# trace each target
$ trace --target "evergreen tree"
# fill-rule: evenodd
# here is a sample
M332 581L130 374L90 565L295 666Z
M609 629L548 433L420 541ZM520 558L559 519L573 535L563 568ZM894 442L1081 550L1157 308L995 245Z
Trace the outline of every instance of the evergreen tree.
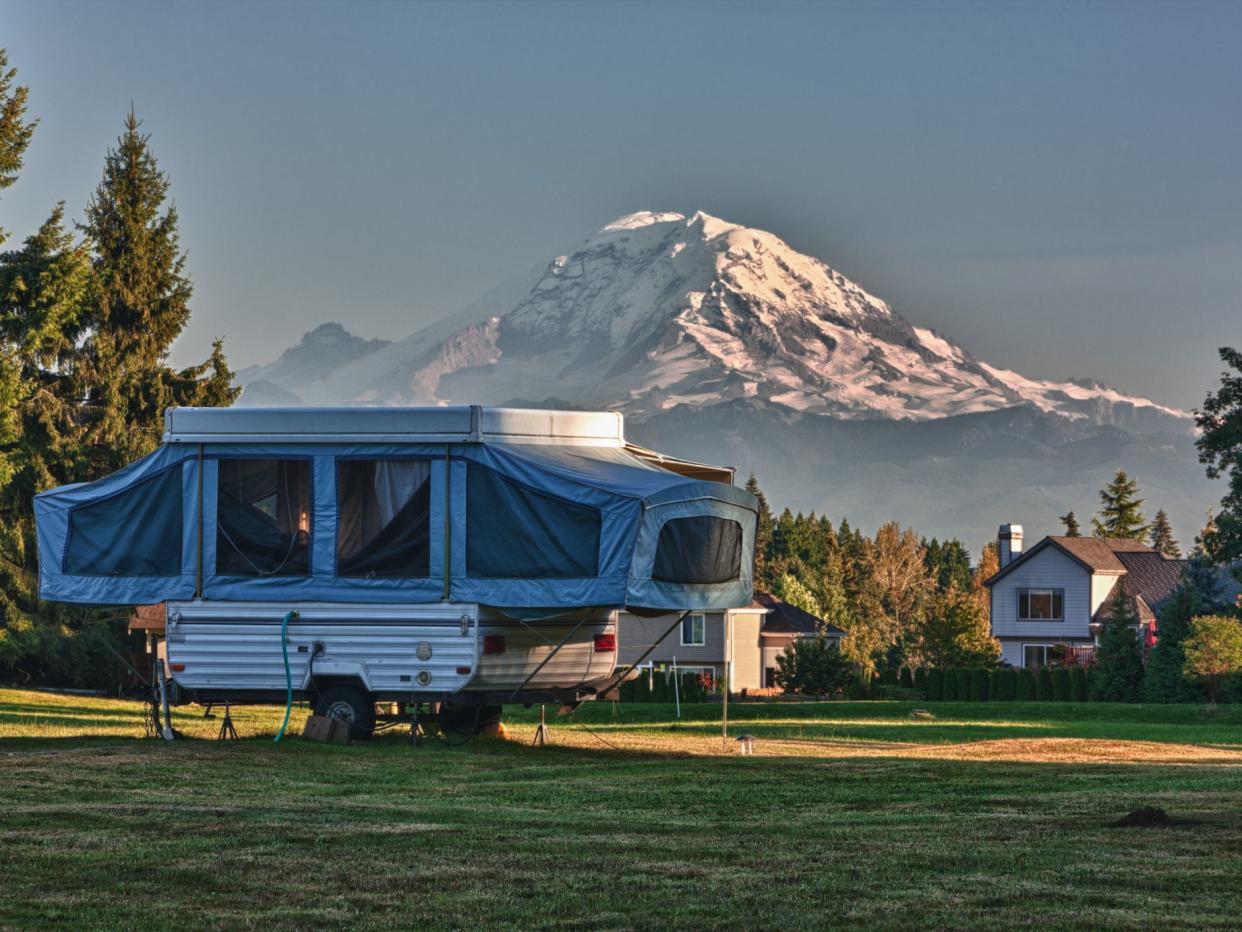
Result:
M158 446L164 410L169 406L230 404L238 392L218 344L206 364L175 372L166 366L167 353L189 319L192 286L185 272L186 256L180 249L176 206L163 207L171 184L150 150L148 135L139 132L140 122L131 109L116 148L107 152L102 180L87 205L85 222L80 227L92 248L94 281L87 338L81 364L85 422L100 472L113 471Z
M1146 535L1147 528L1141 508L1144 499L1138 498L1138 485L1136 480L1128 476L1124 470L1118 469L1112 481L1100 492L1101 509L1093 519L1093 528L1095 537L1141 539Z
M1065 536L1070 537L1077 537L1081 536L1080 526L1073 510L1072 510L1058 519L1064 524Z
M1173 535L1171 524L1165 511L1161 508L1157 511L1149 530L1149 543L1152 548L1172 559L1180 559L1182 555L1178 544Z
M1221 360L1235 372L1222 372L1220 391L1208 394L1200 411L1196 412L1196 423L1201 432L1196 441L1200 461L1205 467L1209 478L1227 477L1227 491L1222 501L1208 555L1217 563L1230 563L1242 559L1242 352L1227 346L1219 349Z
M1096 654L1096 663L1090 677L1090 695L1093 702L1134 702L1140 700L1144 675L1141 648L1135 629L1139 621L1132 608L1123 581L1119 581L1115 590Z
M758 500L758 513L755 543L755 587L769 592L774 582L768 575L769 550L773 529L773 520L768 501L760 486L754 473L751 473L744 488Z
M964 590L971 585L971 570L969 553L960 541L956 539L947 540L942 544L934 537L930 543L924 541L926 566L934 581L937 588L942 591L952 587Z
M821 616L821 609L814 595L796 576L786 573L777 579L773 594L783 601L795 606L817 617Z
M1157 641L1149 656L1145 671L1144 686L1144 701L1158 703L1177 703L1201 701L1202 690L1188 681L1183 671L1185 663L1184 642L1190 633L1191 620L1200 611L1201 597L1188 578L1182 582L1162 608L1157 621Z
M9 67L6 49L0 49L0 191L10 188L16 181L37 122L26 118L28 87L15 85L16 69ZM0 245L8 238L6 232L0 227Z
M219 342L206 363L177 372L164 365L169 347L187 320L190 287L176 243L176 213L159 211L169 188L131 114L118 150L108 153L103 179L87 210L87 244L76 244L64 225L61 206L21 248L0 255L0 675L96 686L113 664L104 642L120 643L124 624L123 615L38 602L32 497L35 493L59 484L97 479L156 447L166 405L226 405L238 394ZM21 118L13 116L11 74L0 67L0 98L0 165L7 180L20 162Z

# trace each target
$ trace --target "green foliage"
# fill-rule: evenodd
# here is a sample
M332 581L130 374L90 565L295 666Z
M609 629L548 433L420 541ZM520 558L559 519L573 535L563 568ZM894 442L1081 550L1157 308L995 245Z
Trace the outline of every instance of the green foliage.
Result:
M1093 519L1094 536L1109 538L1127 538L1141 540L1147 531L1142 510L1143 499L1138 498L1138 485L1136 480L1128 476L1124 470L1118 469L1112 481L1100 492L1101 509Z
M1219 563L1230 563L1242 559L1242 351L1222 346L1219 351L1222 362L1232 370L1223 372L1219 391L1208 394L1200 411L1196 413L1196 423L1200 431L1196 442L1200 461L1211 479L1227 477L1227 490L1221 502L1221 509L1210 538L1204 541L1209 559Z
M951 586L934 594L930 602L926 619L921 627L918 643L918 653L923 661L935 666L994 666L1000 657L1000 645L991 635L986 602L973 589L961 589Z
M969 552L959 540L954 539L946 540L943 544L934 537L929 543L924 542L924 562L928 572L938 589L942 590L954 587L960 590L968 590L971 583L971 569Z
M1201 610L1201 599L1197 590L1189 580L1184 580L1162 608L1157 621L1157 641L1147 661L1144 677L1144 699L1148 702L1160 703L1201 702L1205 693L1201 686L1188 680L1184 672L1185 656L1183 645L1190 633L1191 619Z
M777 660L776 683L786 691L806 695L834 697L842 695L854 678L853 666L842 654L836 642L825 638L799 638L791 643Z
M1174 537L1170 521L1164 509L1159 508L1149 529L1148 536L1149 545L1154 549L1173 559L1180 559L1182 555L1178 544Z
M903 688L910 689L915 688L914 678L912 672L909 667L901 667L900 674L898 680L898 685Z
M1219 688L1225 678L1242 672L1242 622L1235 618L1221 615L1205 615L1195 617L1191 623L1191 633L1183 645L1185 656L1184 672L1189 677L1206 683L1209 702L1216 702Z
M1036 697L1036 680L1035 671L1029 668L1020 668L1017 672L1015 699L1019 701L1034 701Z
M943 679L941 693L941 698L946 701L954 701L959 699L957 670L954 668L948 668L943 671Z
M1017 671L1013 668L1000 668L990 671L989 698L995 701L1014 701L1017 697Z
M26 118L28 87L15 85L16 69L9 67L7 53L4 49L0 49L0 190L7 189L15 183L37 122ZM7 234L0 228L0 245L4 242Z
M975 668L970 671L970 690L969 697L971 701L981 702L989 700L989 670L981 668Z
M963 668L959 667L954 669L954 675L956 683L955 688L956 698L960 701L969 701L972 693L972 670L969 668Z
M808 588L796 577L789 573L784 573L777 579L773 592L778 598L811 614L820 617L821 610L817 600Z
M925 698L929 701L940 701L947 698L945 694L945 676L943 671L937 668L933 668L925 672ZM919 672L923 672L922 667Z
M0 674L77 685L111 686L113 663L105 643L122 644L125 614L77 609L38 602L32 496L55 485L94 480L151 451L158 444L165 407L176 405L228 405L237 394L219 342L205 363L175 372L165 364L169 349L188 319L191 288L179 247L176 211L163 206L170 188L131 112L117 148L106 155L103 179L87 207L82 244L66 229L62 205L20 249L0 254ZM0 188L12 183L34 123L24 123L25 90L12 91L12 75L0 60Z
M1052 698L1052 680L1050 668L1046 665L1039 668L1035 673L1035 695L1034 697L1036 701L1050 701Z
M1061 521L1064 527L1064 535L1070 537L1077 537L1081 536L1081 531L1079 523L1073 510L1070 510L1066 515L1060 516L1059 520Z
M1070 668L1070 700L1074 702L1086 702L1088 698L1088 672L1086 667L1077 666Z
M1116 586L1096 653L1096 662L1090 680L1090 698L1098 702L1135 702L1141 699L1144 674L1141 650L1139 639L1134 629L1138 622L1126 591L1123 578Z
M914 670L912 685L916 691L926 696L928 689L928 680L929 672L925 667L920 667Z
M1053 701L1062 702L1072 701L1072 675L1070 669L1065 667L1057 667L1052 670L1051 697Z

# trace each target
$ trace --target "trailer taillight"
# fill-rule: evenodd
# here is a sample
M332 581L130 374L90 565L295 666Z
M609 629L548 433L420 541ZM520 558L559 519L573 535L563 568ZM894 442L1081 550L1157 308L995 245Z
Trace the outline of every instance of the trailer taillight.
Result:
M605 633L594 635L594 648L595 652L616 652L616 637L615 633Z
M185 669L185 663L171 663L170 666L172 672L183 672Z
M471 672L471 666L458 666L456 669L456 673L459 675L469 675Z
M501 654L505 653L506 647L506 640L504 635L492 634L484 635L483 644L483 654L488 655Z

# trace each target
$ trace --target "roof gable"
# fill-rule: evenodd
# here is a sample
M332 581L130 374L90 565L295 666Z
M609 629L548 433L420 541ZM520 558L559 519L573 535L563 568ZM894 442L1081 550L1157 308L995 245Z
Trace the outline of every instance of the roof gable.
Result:
M1049 535L1015 559L983 583L988 587L1048 547L1054 547L1070 557L1092 574L1123 576L1128 571L1120 555L1138 554L1161 556L1158 552L1137 540L1117 538L1073 537Z

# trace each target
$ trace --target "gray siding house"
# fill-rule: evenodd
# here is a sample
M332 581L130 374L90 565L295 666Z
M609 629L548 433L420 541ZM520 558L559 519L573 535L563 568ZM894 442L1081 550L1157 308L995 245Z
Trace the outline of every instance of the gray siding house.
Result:
M1123 583L1128 600L1140 621L1140 632L1149 644L1154 643L1156 616L1179 582L1186 561L1170 559L1139 541L1125 539L1048 536L1029 550L1024 550L1022 525L1002 524L998 537L1001 569L984 583L990 590L991 633L1001 642L1004 660L1017 667L1039 667L1048 663L1056 645L1067 645L1082 661L1092 657L1102 625L1110 612L1114 589Z
M776 659L790 643L802 637L824 636L838 641L845 633L816 617L769 594L757 591L751 606L726 611L691 614L645 658L642 666L669 667L675 662L679 671L707 674L714 682L723 675L726 657L725 634L727 621L732 651L732 692L775 688ZM640 658L676 619L676 615L644 617L622 612L618 622L618 664L627 666Z

